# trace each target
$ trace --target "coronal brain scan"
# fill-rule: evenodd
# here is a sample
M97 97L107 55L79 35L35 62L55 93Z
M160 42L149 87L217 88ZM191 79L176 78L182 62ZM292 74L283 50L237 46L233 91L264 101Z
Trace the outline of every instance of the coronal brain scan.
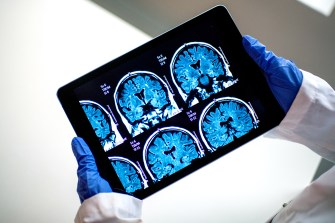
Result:
M177 127L167 127L158 130L151 135L144 147L143 154L145 166L151 177L154 181L158 181L165 177L170 175L178 171L191 164L192 161L203 156L203 152L200 148L196 138L188 131L184 129Z
M140 168L134 164L134 163L127 159L122 157L109 157L109 161L110 160L113 167L121 182L127 193L132 193L136 191L137 190L142 189L148 187L147 182L144 177L140 170Z
M201 101L206 99L211 95L217 93L230 86L234 83L233 76L229 69L228 63L223 55L211 45L201 42L192 42L185 44L176 51L171 62L170 67L173 80L178 89L178 90L182 97L189 107Z
M115 100L116 106L128 129L132 136L135 136L178 113L179 110L167 86L156 74L146 71L135 71L127 74L118 84L115 94Z
M200 132L203 139L206 145L210 151L214 151L221 147L226 145L238 138L246 134L252 130L252 129L257 128L258 121L255 114L253 110L248 104L241 100L236 98L230 97L226 97L217 99L209 104L204 110L200 118Z
M109 114L102 106L95 102L87 100L83 100L81 101L80 102L81 106L85 113L94 131L105 151L107 151L113 148L122 141L122 138L117 130L113 121L110 115Z
M151 195L220 158L237 150L243 145L280 124L286 114L272 93L261 70L243 48L241 41L242 36L224 6L218 6L176 28L102 65L58 89L57 95L76 133L84 139L92 152L102 177L106 179L114 192L126 193L143 200Z

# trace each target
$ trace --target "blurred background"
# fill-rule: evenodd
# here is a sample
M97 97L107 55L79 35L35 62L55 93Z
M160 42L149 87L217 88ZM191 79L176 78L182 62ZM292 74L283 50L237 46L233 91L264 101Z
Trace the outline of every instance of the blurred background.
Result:
M334 68L333 64L335 56L335 13L331 13L335 5L335 0L284 0L280 1L276 0L254 0L250 1L244 0L227 1L213 0L174 0L166 1L142 0L138 1L110 0L91 0L153 37L162 33L217 5L222 4L228 8L234 20L242 34L248 34L256 37L279 55L293 60L302 68L317 74L325 79L334 86L335 82Z
M253 35L278 54L294 61L300 67L326 79L334 88L335 84L334 60L335 56L335 21L333 9L335 1L317 1L328 2L329 8L315 10L298 1L286 0L243 0L227 1L201 0L165 1L143 0L55 0L1 0L0 5L0 56L0 98L1 102L0 137L0 179L0 222L12 223L17 222L72 222L80 203L76 193L76 171L77 165L72 153L70 143L75 134L57 99L56 94L58 88L142 44L185 21L218 4L226 5L242 34ZM313 179L320 163L321 158L304 146L289 142L267 138L262 136L152 196L144 201L143 216L145 222L183 222L187 220L195 222L263 222L276 212L284 202L289 201Z

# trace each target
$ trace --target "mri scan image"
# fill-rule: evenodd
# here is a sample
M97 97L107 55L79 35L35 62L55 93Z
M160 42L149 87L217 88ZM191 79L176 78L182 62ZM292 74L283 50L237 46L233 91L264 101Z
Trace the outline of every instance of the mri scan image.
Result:
M170 91L164 81L155 74L147 71L138 71L129 73L120 80L114 94L116 106L128 130L133 137L152 127L159 123L164 121L180 112L176 104Z
M165 127L154 132L147 141L144 147L143 154L144 161L145 167L151 177L153 181L158 181L165 177L170 175L178 171L191 164L192 161L203 156L204 154L200 148L199 144L197 140L193 134L187 130L177 127Z
M109 157L109 161L110 160L113 167L123 186L128 193L132 193L140 189L144 189L148 187L147 181L144 177L139 167L131 161L128 159L121 157Z
M108 151L116 146L121 143L123 140L117 129L115 124L109 113L102 106L95 102L87 100L81 100L80 104L86 115L94 131L105 151Z
M207 147L210 151L214 151L221 147L226 145L238 138L246 134L252 130L252 129L257 128L258 120L253 109L249 105L243 101L237 98L229 97L223 97L216 100L212 102L205 108L200 117L200 121L199 125L201 136Z
M199 102L208 98L209 96L219 92L235 83L234 82L233 76L229 69L228 63L223 55L211 45L201 42L190 42L180 47L175 53L171 62L170 67L171 72L174 83L178 89L178 91L189 107Z

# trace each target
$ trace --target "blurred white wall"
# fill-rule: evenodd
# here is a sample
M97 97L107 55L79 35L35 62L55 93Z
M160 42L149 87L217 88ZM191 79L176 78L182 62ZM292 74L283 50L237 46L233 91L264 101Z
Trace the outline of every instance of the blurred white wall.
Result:
M227 7L239 29L242 34L248 34L257 38L271 50L275 51L277 55L287 58L295 62L299 67L316 74L326 80L331 86L335 86L334 64L335 52L335 13L326 16L298 1L292 0L236 0L232 1L228 0L171 0L167 1L145 0L136 1L128 0L90 0L95 2L121 18L139 28L152 36L156 36L197 15L202 12L219 4L223 4ZM330 7L334 0L310 0L316 5L321 5L327 1Z
M5 0L0 2L0 55L0 89L1 113L0 126L1 130L0 169L1 182L0 191L0 222L35 222L72 222L79 203L76 192L76 163L72 153L70 143L74 133L56 97L56 92L59 87L143 43L148 40L147 36L89 1L79 0L60 0L56 1L48 0Z
M0 222L12 223L17 222L58 222L72 222L77 209L80 204L76 192L76 163L71 151L70 142L74 133L56 97L56 92L59 87L149 40L148 36L87 0L60 0L56 1L46 0L2 0L0 4L0 56L0 91L1 113L0 126L1 130L0 165ZM195 173L181 181L147 199L144 204L144 217L147 222L184 222L184 216L191 216L197 222L221 222L230 218L230 222L255 222L264 220L280 207L281 203L290 199L309 182L320 158L302 146L282 141L260 138Z

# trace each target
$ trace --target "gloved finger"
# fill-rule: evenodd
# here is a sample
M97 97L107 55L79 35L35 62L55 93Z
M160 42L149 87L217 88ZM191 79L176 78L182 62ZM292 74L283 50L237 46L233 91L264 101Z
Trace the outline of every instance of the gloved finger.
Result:
M300 74L301 73L293 62L281 57L276 56L272 51L267 51L265 46L252 36L246 35L242 38L242 43L245 49L250 56L261 68L267 75L284 73L286 74L290 73L281 69L286 69L286 70L290 69L292 75L286 75L287 80L284 79L284 81L292 83L301 83Z
M260 66L262 70L266 72L268 71L270 67L275 65L271 63L277 63L277 56L271 51L267 51L265 46L256 39L251 36L247 35L245 35L244 37L243 35L242 43L245 49L252 59Z
M101 178L96 165L95 160L88 146L82 138L76 137L72 140L72 149L78 163L78 171L77 169L78 180L77 191L82 203L86 199L96 194L103 192L110 192L112 191L107 181Z
M87 162L95 162L94 158L91 151L86 143L82 138L78 137L74 137L71 144L72 146L72 150L77 161L78 165L83 165Z

